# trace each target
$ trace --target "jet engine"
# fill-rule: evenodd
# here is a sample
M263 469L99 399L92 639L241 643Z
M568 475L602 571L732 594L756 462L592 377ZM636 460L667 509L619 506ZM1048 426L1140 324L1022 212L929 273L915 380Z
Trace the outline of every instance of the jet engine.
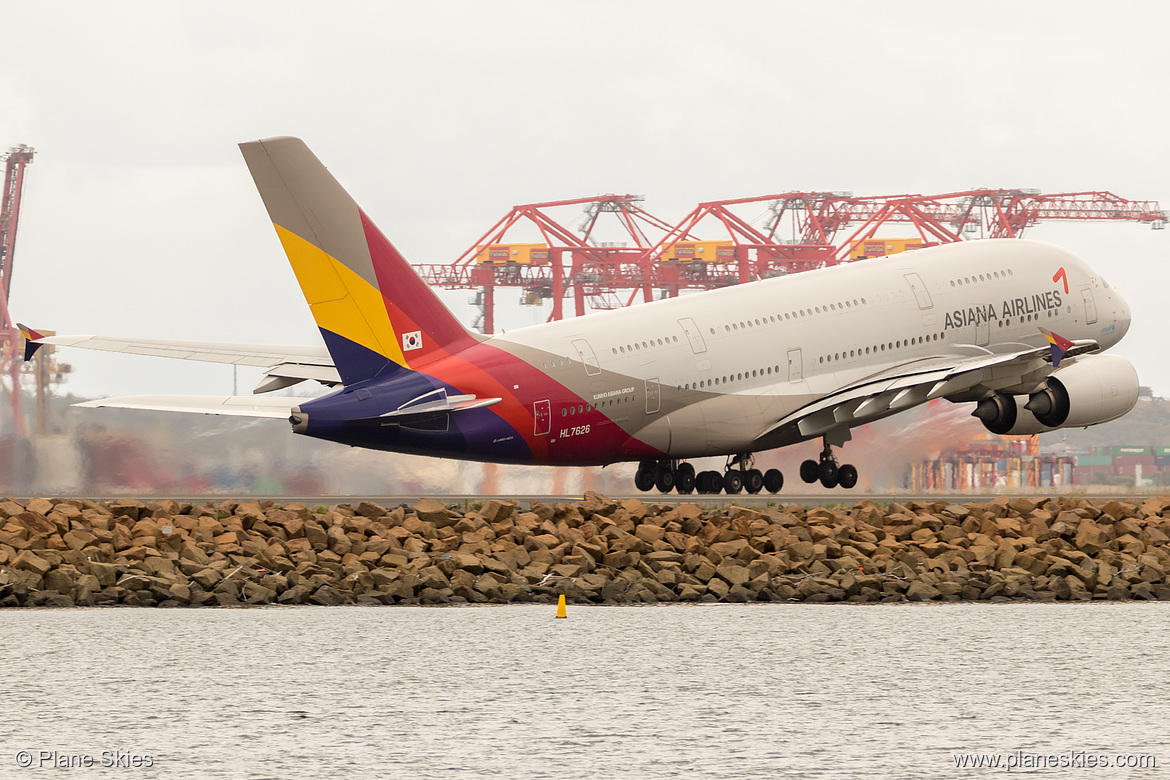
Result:
M999 435L1027 435L1068 427L1085 427L1110 421L1130 411L1136 403L1139 391L1138 377L1131 363L1124 358L1113 355L1093 355L1079 357L1075 362L1052 372L1041 389L1026 396L997 393L979 402L973 415L979 418L988 430Z

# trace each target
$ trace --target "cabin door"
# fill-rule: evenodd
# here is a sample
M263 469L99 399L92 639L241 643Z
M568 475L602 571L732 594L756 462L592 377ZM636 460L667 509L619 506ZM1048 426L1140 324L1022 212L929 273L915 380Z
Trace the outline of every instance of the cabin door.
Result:
M933 304L927 288L917 273L909 273L904 277L908 283L916 299L918 306L921 310L926 310L932 308Z
M1085 318L1086 324L1092 324L1096 323L1098 319L1096 306L1092 291L1090 287L1085 287L1081 290L1085 311Z
M661 406L661 391L658 378L653 378L645 380L645 391L646 415L659 413Z
M795 383L803 381L802 360L801 348L794 348L787 351L789 381Z
M707 349L703 338L701 332L692 318L683 318L678 321L690 343L693 353L698 354L704 353Z
M593 376L600 374L601 370L595 353L586 339L580 338L572 340L572 344L578 354L581 361L585 367L588 376Z
M534 402L534 417L535 421L534 430L534 435L538 436L550 434L551 429L551 423L552 419L551 410L551 405L549 400L541 400Z

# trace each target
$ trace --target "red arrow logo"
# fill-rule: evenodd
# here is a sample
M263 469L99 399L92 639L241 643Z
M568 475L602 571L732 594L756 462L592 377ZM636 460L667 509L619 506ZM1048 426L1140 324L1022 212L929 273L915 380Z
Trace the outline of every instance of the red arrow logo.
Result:
M1069 288L1066 271L1064 267L1060 267L1052 278L1053 283L1059 281L1063 282L1065 295L1069 294Z

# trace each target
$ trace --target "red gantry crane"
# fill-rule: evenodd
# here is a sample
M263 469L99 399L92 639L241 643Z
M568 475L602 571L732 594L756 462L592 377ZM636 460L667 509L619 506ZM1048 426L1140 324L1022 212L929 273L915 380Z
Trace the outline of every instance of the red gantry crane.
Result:
M453 263L414 266L429 284L450 289L480 289L477 301L483 309L483 332L494 333L494 296L496 287L517 287L523 290L522 302L535 305L547 299L552 303L551 321L563 319L563 299L572 292L578 317L589 309L609 309L631 304L640 293L644 300L651 300L657 279L647 272L647 255L659 237L672 229L670 225L641 208L642 196L610 194L599 196L516 206L487 231ZM620 242L595 241L595 231L603 215L612 215L627 240ZM585 214L576 232L551 217L549 210L582 205ZM504 239L509 231L521 223L544 239L538 243L509 242ZM618 295L629 292L624 304Z
M14 434L22 439L26 434L21 398L20 375L23 363L21 349L23 345L22 336L12 320L9 310L16 239L25 169L32 161L35 150L28 145L18 145L0 157L6 164L3 190L0 194L0 377L7 377L8 383L3 387L12 400Z
M671 298L682 289L709 289L928 246L978 238L1020 237L1027 228L1043 220L1134 221L1164 229L1168 216L1155 201L1128 201L1109 192L1081 192L1046 195L1028 189L979 189L935 195L909 194L863 197L841 192L794 192L701 203L674 227L643 210L638 195L612 195L516 206L452 264L416 266L429 283L451 289L480 289L484 332L493 333L495 287L520 287L526 303L553 302L550 320L563 318L563 298L572 293L577 316L591 309L611 308L653 298L655 290ZM620 245L595 242L591 236L601 214L613 213L631 240ZM576 233L552 219L548 209L583 204L586 216ZM507 243L505 234L524 221L535 225L543 241L531 244ZM908 225L913 237L879 238L877 234L887 225ZM700 241L695 236L712 224L724 238ZM744 217L740 212L755 206L756 217Z

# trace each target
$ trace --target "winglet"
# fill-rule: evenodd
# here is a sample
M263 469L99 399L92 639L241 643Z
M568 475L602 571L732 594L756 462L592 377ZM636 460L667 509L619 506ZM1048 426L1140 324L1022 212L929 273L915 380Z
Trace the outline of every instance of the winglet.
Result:
M43 345L36 341L45 337L44 334L31 329L24 325L18 323L17 327L25 339L24 361L28 362Z
M1043 328L1038 328L1040 331L1050 343L1052 363L1054 368L1058 368L1063 357L1074 345L1074 343L1058 334Z

